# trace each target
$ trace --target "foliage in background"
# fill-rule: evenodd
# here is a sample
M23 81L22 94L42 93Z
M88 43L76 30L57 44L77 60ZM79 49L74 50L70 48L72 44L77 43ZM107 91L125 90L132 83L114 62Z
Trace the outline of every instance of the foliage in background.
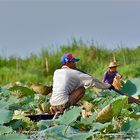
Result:
M110 62L114 53L117 61L117 62L121 64L122 66L117 69L126 77L131 78L135 77L139 77L140 75L139 70L140 72L140 46L134 49L120 47L120 48L114 50L110 50L99 45L95 45L94 43L85 43L81 41L77 41L73 39L72 43L65 45L59 46L59 49L51 50L49 46L48 50L47 48L42 49L41 53L39 55L31 54L27 57L23 59L19 57L13 56L6 58L0 57L0 84L6 84L10 82L21 81L26 83L26 82L30 83L31 82L48 84L52 84L52 78L54 70L61 67L60 59L63 54L67 52L73 53L76 57L80 58L80 62L77 63L77 64L79 68L100 79L102 79L104 72L107 70L109 62Z

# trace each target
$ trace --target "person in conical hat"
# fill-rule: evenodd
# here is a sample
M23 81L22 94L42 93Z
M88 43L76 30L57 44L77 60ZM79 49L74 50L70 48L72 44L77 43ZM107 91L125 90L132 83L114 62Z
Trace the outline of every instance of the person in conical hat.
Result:
M112 63L111 61L108 67L108 69L105 73L102 81L106 83L113 84L113 83L115 76L119 76L121 79L122 75L118 73L117 68L117 67L121 65L119 63L118 65L116 61L112 61Z
M111 68L115 67L116 68L121 65L119 63L118 65L116 61L112 61L112 63L111 61L108 67Z

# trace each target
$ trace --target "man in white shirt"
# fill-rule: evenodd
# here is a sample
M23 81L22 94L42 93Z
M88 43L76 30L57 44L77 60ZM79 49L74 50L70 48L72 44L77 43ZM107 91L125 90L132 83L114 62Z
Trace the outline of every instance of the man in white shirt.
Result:
M102 89L110 89L110 90L114 88L113 86L107 83L104 83L93 77L76 69L76 62L77 62L81 59L76 58L71 54L69 53L65 53L61 58L62 67L61 69L57 69L54 73L53 80L53 89L52 94L50 100L52 114L53 112L54 114L57 112L63 113L65 109L70 107L70 106L74 105L82 98L85 93L85 87L96 87Z

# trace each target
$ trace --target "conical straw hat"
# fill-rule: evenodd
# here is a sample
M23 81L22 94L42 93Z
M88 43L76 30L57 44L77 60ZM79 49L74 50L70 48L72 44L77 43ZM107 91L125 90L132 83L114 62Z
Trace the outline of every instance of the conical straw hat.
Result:
M120 66L120 64L117 64L117 63L113 61L114 62L110 62L109 67L109 68L114 67Z

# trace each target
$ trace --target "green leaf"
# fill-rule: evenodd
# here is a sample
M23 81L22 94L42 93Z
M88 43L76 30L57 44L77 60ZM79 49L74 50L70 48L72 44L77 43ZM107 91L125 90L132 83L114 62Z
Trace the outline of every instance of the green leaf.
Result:
M85 140L90 137L94 135L94 134L98 134L100 132L94 132L91 131L87 132L83 132L74 134L68 137L69 138L71 138L73 140Z
M112 122L102 123L96 122L92 124L94 132L96 130L101 130L107 128L111 123Z
M53 124L53 120L42 120L37 123L37 124L40 130L43 130L49 127Z
M135 113L138 112L140 112L140 106L134 105L133 109Z
M36 92L26 87L16 85L11 88L10 89L11 91L15 91L19 93L23 96L25 96L34 95L35 93Z
M10 96L7 102L11 104L14 104L18 102L20 100L15 96Z
M80 123L85 124L90 124L90 126L93 122L94 121L96 120L96 115L94 115L84 118L82 116Z
M11 96L10 95L11 93L7 88L1 87L1 91L0 91L2 96L5 97Z
M130 113L129 116L131 118L140 119L140 112L138 113Z
M140 81L140 78L135 78L131 80L128 80L124 85L122 89L123 92L129 95L136 95L134 96L140 95L140 83L139 85Z
M23 140L27 139L27 136L22 134L9 134L5 135L1 135L0 137L0 140Z
M97 121L102 122L107 122L109 121L114 117L118 116L121 112L122 108L127 105L128 98L125 96L120 96L114 99L115 100L110 101L110 103L98 113L97 117Z
M88 89L87 89L85 94L82 99L88 101L90 101L96 98L93 96L96 96L96 94L92 91Z
M111 103L112 100L117 99L115 98L119 96L118 95L115 91L109 91L111 92L107 91L103 91L99 93L103 96L99 97L102 98L100 102L99 101L98 106L101 110L102 109L106 106ZM97 96L96 100L98 98Z
M135 119L131 120L128 120L124 125L122 128L122 131L128 132L132 131L133 133L136 129L140 129L140 121L138 120L133 120Z
M54 126L44 130L45 131L41 131L47 133L52 133L59 134L63 132L67 127L68 126L63 125L57 125L59 126Z
M24 124L23 120L19 119L21 120L17 120L13 119L14 120L10 121L10 126L15 130L19 128L21 125L22 127L23 122Z
M39 132L44 133L47 138L61 138L62 140L62 137L65 137L65 131L67 130L67 126L63 125L59 125L57 126L51 127L42 131Z
M73 107L72 109L66 112L61 116L60 116L58 120L60 123L61 124L69 125L71 123L75 121L77 121L75 120L79 117L77 116L80 116L80 108L76 107Z
M30 102L34 102L35 100L34 101L34 96L27 96L20 99L20 105L25 105L25 106L29 104Z
M7 101L1 100L0 101L0 109L4 108L2 109L7 108L9 107L9 103L5 102Z
M74 128L75 127L68 126L66 131L66 135L70 135L75 134L81 132L79 130Z
M9 122L12 118L13 117L13 113L11 111L4 109L0 109L0 124L3 124Z
M12 128L0 125L0 135L7 133L9 133L13 132L13 129Z
M114 117L120 114L123 107L127 105L128 97L124 96L120 96L118 97L117 97L115 101L111 104L112 106L112 111L111 109L112 113L113 117Z
M96 115L94 115L84 118L82 116L80 121L76 121L73 125L73 127L77 128L78 129L83 131L88 130L90 130L92 127L93 121L97 120L96 119Z

